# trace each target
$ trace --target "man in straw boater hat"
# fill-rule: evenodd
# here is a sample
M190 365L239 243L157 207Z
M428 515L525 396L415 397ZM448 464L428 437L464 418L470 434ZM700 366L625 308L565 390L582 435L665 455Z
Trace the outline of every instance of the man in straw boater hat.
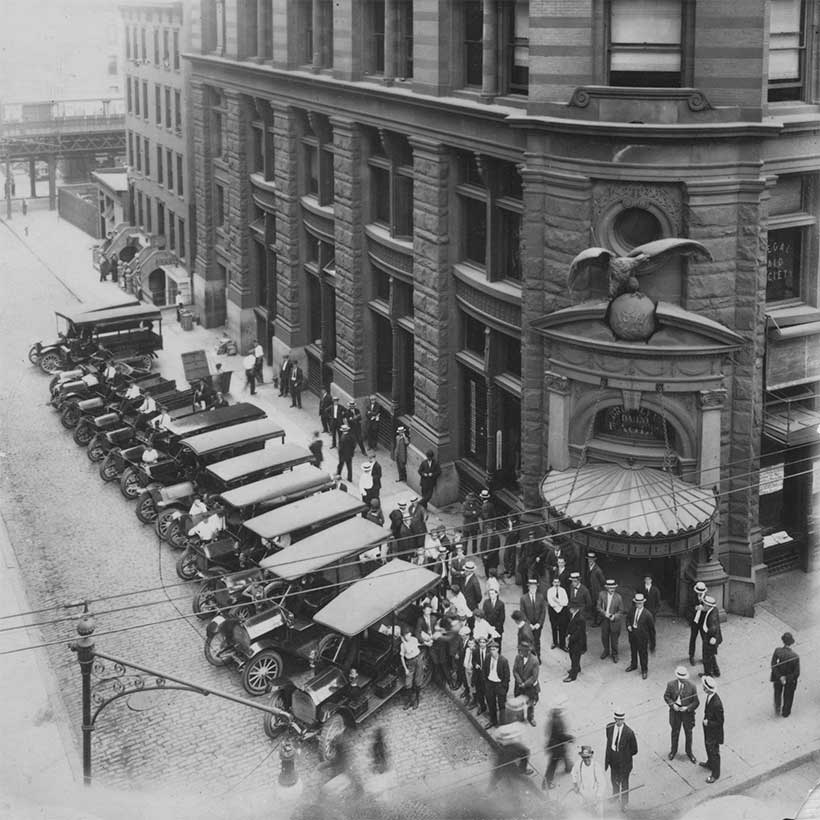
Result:
M567 648L571 663L571 667L562 682L573 682L581 671L580 658L587 650L586 622L582 616L579 604L570 602L570 617L567 627Z
M667 683L664 695L664 700L669 708L669 721L671 729L671 738L669 760L673 760L677 754L680 731L683 727L685 738L685 754L692 763L697 762L692 750L692 732L695 721L695 712L699 705L699 699L695 685L689 679L688 670L683 666L678 666L675 671L675 678Z
M712 783L719 779L721 772L720 746L724 741L724 710L722 702L716 691L717 685L713 678L706 676L702 680L702 686L705 698L703 726L704 740L707 756L707 761L699 765L710 770L710 774L707 778L707 783Z
M700 631L700 627L703 616L703 600L707 593L707 588L705 584L699 581L693 585L686 614L690 625L690 631L688 651L689 665L695 666L695 653L697 641Z
M621 811L625 811L628 805L629 795L629 779L633 766L633 758L638 752L637 742L634 731L625 723L625 713L623 709L616 708L613 713L613 721L607 725L605 732L606 738L605 771L609 768L613 798L617 798Z
M593 761L594 751L590 746L582 745L579 754L579 759L573 767L572 772L573 787L575 792L580 795L584 807L598 816L602 816L603 801L605 794L605 776L599 765Z
M630 664L625 671L630 672L638 668L638 663L640 663L642 678L646 680L648 673L648 650L654 653L656 641L654 619L650 611L645 608L645 596L641 593L636 593L633 599L633 607L627 617L627 627L629 638L631 657Z
M722 634L719 613L716 600L707 594L702 601L703 615L701 622L702 652L704 669L703 673L699 673L700 677L708 676L713 677L720 677L720 671L717 661L718 648L722 641Z
M624 612L623 598L617 591L617 583L612 579L606 579L605 588L599 593L597 601L597 610L601 618L601 638L603 650L600 659L611 657L614 663L618 663L618 651L619 639Z

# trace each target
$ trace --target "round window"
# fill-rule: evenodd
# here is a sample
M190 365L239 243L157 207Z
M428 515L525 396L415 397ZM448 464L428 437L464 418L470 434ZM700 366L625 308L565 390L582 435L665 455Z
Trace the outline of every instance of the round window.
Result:
M629 207L618 213L615 218L613 228L619 243L630 250L640 245L662 238L663 232L661 224L657 217L649 211L639 207Z

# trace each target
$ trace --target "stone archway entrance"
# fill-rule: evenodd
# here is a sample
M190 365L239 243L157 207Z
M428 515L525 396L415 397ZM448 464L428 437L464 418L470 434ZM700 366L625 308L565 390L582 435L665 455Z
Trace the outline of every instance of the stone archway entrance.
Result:
M150 272L147 283L152 303L157 306L164 306L166 303L166 275L164 270L160 266Z

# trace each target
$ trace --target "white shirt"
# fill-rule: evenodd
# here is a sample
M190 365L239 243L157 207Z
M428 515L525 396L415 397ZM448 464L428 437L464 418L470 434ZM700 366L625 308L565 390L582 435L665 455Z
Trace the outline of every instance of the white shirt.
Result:
M497 673L498 658L493 658L491 655L489 663L488 675L487 677L489 681L496 682L500 682L500 679Z
M217 533L224 529L224 520L220 514L213 514L189 530L189 535L198 535L202 541L209 541L213 539Z
M614 596L614 591L607 591L607 600L605 610L605 614L610 615Z
M86 374L81 379L87 386L92 387L98 385L99 381L95 375L91 374Z
M252 353L243 358L243 366L245 370L253 370L255 366L255 357Z
M152 447L148 446L143 452L141 459L143 463L147 464L151 464L155 463L158 459L158 451Z
M472 632L475 639L477 640L482 637L489 638L499 636L496 630L485 618L476 618L474 624Z
M459 616L466 618L472 614L467 605L466 600L462 592L460 591L452 597L451 604L455 609Z
M162 410L159 415L154 417L149 423L151 427L155 429L159 429L166 426L170 423L171 419L168 413Z
M258 359L259 358L263 358L264 354L263 347L258 343L254 348L253 353L254 357Z
M144 414L156 412L157 409L156 402L151 396L145 396L143 401L139 408L139 412Z
M621 733L622 726L615 725L613 731L611 749L613 751L617 751Z
M136 383L131 383L128 387L125 394L125 399L133 399L141 395L140 390Z
M568 604L568 597L565 589L561 586L556 587L552 586L547 590L547 603L556 613L560 613Z

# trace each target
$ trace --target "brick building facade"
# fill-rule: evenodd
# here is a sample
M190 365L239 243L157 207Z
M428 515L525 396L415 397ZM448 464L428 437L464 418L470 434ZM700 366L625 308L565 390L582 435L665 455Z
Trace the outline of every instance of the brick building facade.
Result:
M610 530L594 546L610 560L660 574L678 607L692 578L706 578L727 609L749 613L765 593L768 554L807 563L817 534L811 517L812 469L817 457L818 305L818 57L811 33L819 22L817 4L798 0L739 0L718 4L681 0L529 0L200 0L192 11L191 83L196 231L194 297L207 325L226 325L243 348L262 337L273 361L287 351L300 358L314 389L327 382L344 400L375 394L385 410L384 441L400 421L410 427L415 463L433 448L444 468L433 503L449 503L466 488L490 485L501 505L556 514L542 484L547 473L598 463L655 468L716 493L709 543L692 546L683 530L665 552L653 547L651 533ZM639 245L671 236L703 242L710 256L668 259L641 279L641 288L658 306L651 358L639 344L624 344L607 330L606 294L567 289L569 264L579 251L598 245L623 256ZM598 298L601 312L576 306ZM663 503L677 514L675 490Z

